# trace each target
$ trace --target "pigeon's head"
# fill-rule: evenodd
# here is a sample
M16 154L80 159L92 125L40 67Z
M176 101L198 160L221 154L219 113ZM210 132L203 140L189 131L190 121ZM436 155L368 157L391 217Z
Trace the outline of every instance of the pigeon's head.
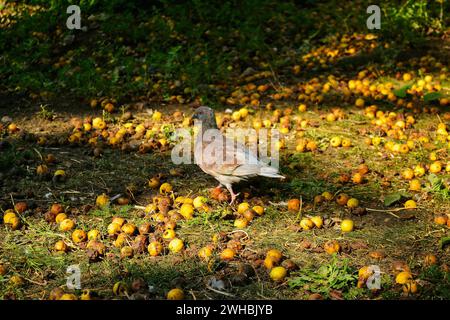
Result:
M217 127L216 122L214 111L210 108L205 106L200 106L202 107L197 108L194 113L192 117L193 120L197 120L201 122L203 126L208 127Z

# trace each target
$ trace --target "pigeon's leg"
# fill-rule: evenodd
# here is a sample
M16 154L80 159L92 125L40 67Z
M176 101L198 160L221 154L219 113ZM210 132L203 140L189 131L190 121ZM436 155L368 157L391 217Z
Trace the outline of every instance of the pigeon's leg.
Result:
M231 196L231 200L230 205L233 204L236 198L240 193L235 194L232 189L232 185L230 184L225 184L226 187L229 192L230 192Z

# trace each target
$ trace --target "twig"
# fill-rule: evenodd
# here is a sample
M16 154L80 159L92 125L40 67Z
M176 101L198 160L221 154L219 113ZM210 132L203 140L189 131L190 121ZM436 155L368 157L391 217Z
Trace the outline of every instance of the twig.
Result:
M404 210L408 210L408 208L399 208L388 210L376 209L366 208L367 211L378 212L382 212L387 213L399 219L402 219L397 215L392 212L396 212Z
M32 283L42 286L46 286L48 284L47 281L44 280L44 283L42 283L32 280L28 278L23 277L25 278L24 279Z
M14 199L12 193L10 193L11 201L14 208L15 206L15 204Z
M207 284L206 287L210 290L217 293L227 296L231 297L235 297L234 295L229 293L218 290L211 287Z
M258 291L257 295L266 300L270 300L270 298L264 296L260 293Z
M43 158L40 152L35 148L32 149L39 155L39 156L41 160L42 162L43 160Z
M403 208L387 209L378 209L366 208L367 211L384 212L396 212L405 210L409 210L411 208Z
M243 230L239 229L238 230L234 230L228 233L228 235L234 234L234 233L238 232L242 232L247 236L243 239L249 239L249 236L247 232Z
M127 291L124 291L124 295L126 296L128 300L132 300L130 295L129 295Z
M192 289L189 291L192 296L194 300L197 300L195 295Z
M122 194L118 194L110 198L110 201L113 201L117 199L122 196Z
M269 201L269 204L273 206L283 206L287 205L287 202L281 201L282 202L275 203L271 201Z
M66 190L68 191L63 191L60 193L67 194L81 194L82 192L75 190Z
M302 206L303 202L302 200L302 196L300 196L300 206L299 211L296 217L295 222L296 222L303 217L302 212Z
M248 251L252 252L256 254L259 253L257 251L246 247L247 248L245 248L241 251L245 252L243 251Z
M446 231L444 229L441 229L437 230L431 231L424 235L424 237L427 237L434 233L445 231L444 232ZM414 240L417 241L423 240L425 239L420 239L418 240Z

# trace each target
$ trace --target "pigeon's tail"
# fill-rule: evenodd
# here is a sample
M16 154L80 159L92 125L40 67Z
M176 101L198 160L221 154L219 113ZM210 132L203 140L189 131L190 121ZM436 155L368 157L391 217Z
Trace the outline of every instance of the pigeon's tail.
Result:
M278 171L276 168L267 166L263 166L265 167L261 167L259 174L261 176L263 176L273 178L279 178L284 179L285 177L279 174L278 175Z

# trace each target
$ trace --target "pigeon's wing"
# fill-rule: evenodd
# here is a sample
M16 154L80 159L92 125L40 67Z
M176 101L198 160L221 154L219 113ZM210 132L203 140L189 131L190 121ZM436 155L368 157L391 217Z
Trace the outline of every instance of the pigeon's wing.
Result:
M244 176L251 177L257 175L274 178L285 178L278 173L278 168L269 166L268 164L263 162L258 159L256 154L257 150L253 150L240 143L237 144L236 153L238 155L245 156L246 161L242 164L236 167L233 171L233 175L240 176Z
M216 174L236 176L244 178L258 175L260 171L261 165L256 156L251 150L242 144L236 142L233 140L223 135L222 143L218 142L214 147L214 161L212 161L206 165L205 169Z
M278 174L277 168L270 167L266 164L258 160L257 156L253 150L238 142L219 133L217 140L211 141L203 141L201 137L197 137L197 141L194 153L196 162L203 171L213 176L220 181L224 181L226 177L232 178L236 181L242 180L259 175L275 178L285 178Z
M238 166L233 170L233 175L242 176L254 176L259 174L262 166L265 166L258 159L256 154L252 150L241 143L238 142L236 146L235 152L237 157L240 161Z

